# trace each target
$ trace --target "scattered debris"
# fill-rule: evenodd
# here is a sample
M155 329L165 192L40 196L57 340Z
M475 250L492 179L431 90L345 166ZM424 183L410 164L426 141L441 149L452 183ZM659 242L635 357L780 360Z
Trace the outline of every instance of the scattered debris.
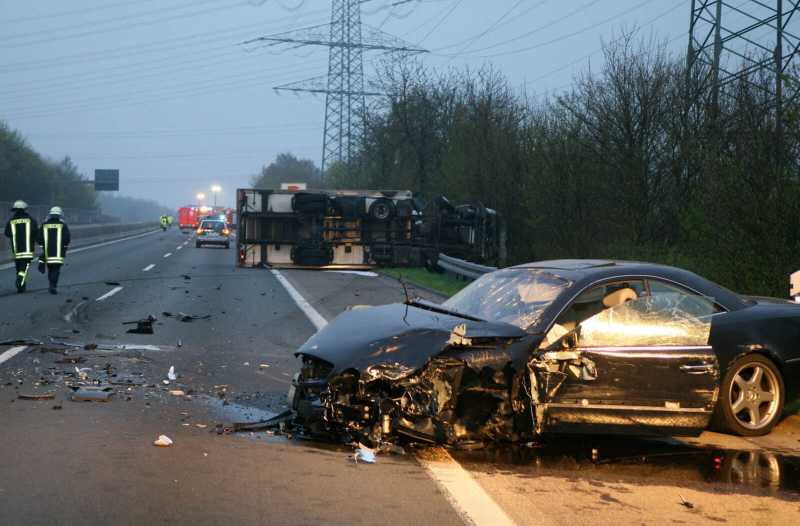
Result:
M116 385L135 386L139 386L144 385L144 378L137 376L125 375L119 376L113 374L109 380L109 384Z
M114 281L105 281L104 283L109 286L119 286L120 284L120 282Z
M18 395L18 399L25 400L53 400L56 396L52 393L26 393Z
M188 315L179 311L178 316L179 321L187 323L196 320L205 320L211 318L211 314L203 315Z
M201 424L197 423L199 424L195 424L195 428L196 427L200 429L204 429L208 427L207 426L206 424Z
M688 509L692 509L694 508L694 504L687 500L681 495L679 495L680 499L680 504Z
M169 394L173 396L177 396L181 397L185 395L186 393L182 390L177 389L175 390L169 390Z
M183 340L179 339L177 341L177 347L180 348L182 347L182 341Z
M88 371L91 371L91 368L82 368L74 367L75 371L81 381L84 381L88 379Z
M190 280L192 279L190 275L186 274L182 274L181 277L185 280Z
M258 368L265 369L270 367L270 365L265 363L261 363Z
M217 434L227 434L245 431L263 431L271 429L281 428L283 424L294 419L295 415L293 411L288 410L267 420L263 420L255 422L243 422L221 423L216 425Z
M126 322L121 323L124 325L130 325L135 324L136 328L130 329L126 332L134 334L153 334L153 322L156 321L156 318L149 314L147 318L134 321Z
M55 361L56 364L78 364L83 363L87 360L83 357L79 356L65 356L65 357Z
M22 346L43 345L42 341L31 338L19 338L21 339L16 339L1 341L0 345L7 346Z
M57 404L51 407L53 408L51 409L56 410L62 410L63 408L61 404Z
M95 343L87 343L84 347L83 346L84 350L96 350L98 347L99 346Z
M158 439L154 441L153 445L160 447L168 447L172 445L173 441L167 436L162 434L158 438Z
M177 375L176 375L174 366L170 366L169 370L167 374L167 378L171 381L175 381L177 379Z
M249 366L250 364L249 362L245 362L244 361L243 366Z
M362 462L371 464L376 462L375 450L370 449L360 444L358 448L353 455L353 459L356 464L360 461Z
M98 387L84 386L76 389L71 398L72 401L108 402L114 394L112 387Z

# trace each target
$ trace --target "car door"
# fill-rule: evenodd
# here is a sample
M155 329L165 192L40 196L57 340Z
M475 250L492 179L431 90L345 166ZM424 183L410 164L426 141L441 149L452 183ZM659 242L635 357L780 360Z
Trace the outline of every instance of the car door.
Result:
M699 296L673 294L637 297L603 310L582 321L571 331L534 353L529 363L532 402L537 432L615 433L643 435L697 435L708 425L717 399L719 372L716 356L709 344L711 318L714 313L713 302Z

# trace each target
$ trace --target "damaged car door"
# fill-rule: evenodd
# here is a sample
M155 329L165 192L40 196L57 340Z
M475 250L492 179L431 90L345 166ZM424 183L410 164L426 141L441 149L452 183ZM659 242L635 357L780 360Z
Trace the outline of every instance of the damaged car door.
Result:
M528 365L532 402L536 432L617 433L643 435L697 435L708 426L718 395L719 372L716 356L708 342L714 309L713 302L701 296L678 295L642 296L631 295L627 300L581 321L574 329L533 353Z

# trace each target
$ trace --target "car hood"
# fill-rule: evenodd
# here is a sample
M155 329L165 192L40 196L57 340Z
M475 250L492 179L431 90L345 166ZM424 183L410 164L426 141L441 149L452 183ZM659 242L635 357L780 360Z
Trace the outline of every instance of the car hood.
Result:
M348 310L343 313L309 339L295 354L309 356L327 362L333 366L329 378L351 369L362 373L369 367L400 364L405 371L412 372L424 366L430 358L437 355L446 349L454 328L460 326L459 334L466 338L518 339L526 336L526 332L515 326L503 322L474 321L404 304L392 304L382 306Z

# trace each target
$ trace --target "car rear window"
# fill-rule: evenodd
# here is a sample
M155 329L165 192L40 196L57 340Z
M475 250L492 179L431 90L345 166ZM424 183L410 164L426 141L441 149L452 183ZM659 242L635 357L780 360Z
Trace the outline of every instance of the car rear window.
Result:
M201 229L212 230L220 232L224 229L224 223L220 221L203 221L201 224Z

